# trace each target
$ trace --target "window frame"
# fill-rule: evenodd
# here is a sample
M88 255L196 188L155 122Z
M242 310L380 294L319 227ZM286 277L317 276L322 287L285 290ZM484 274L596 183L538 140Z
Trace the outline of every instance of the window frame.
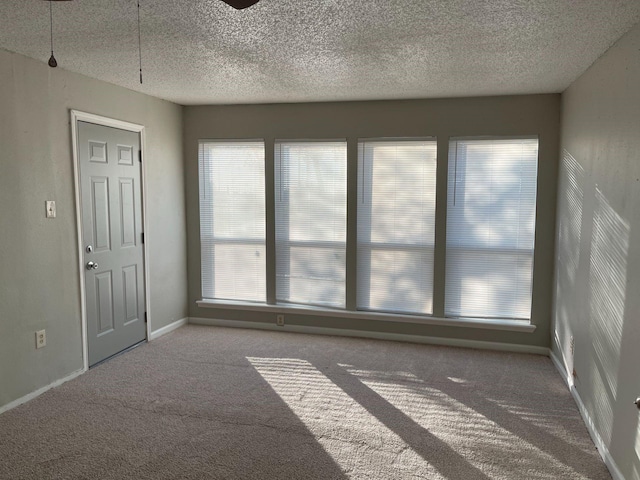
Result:
M264 260L265 265L264 272L265 287L268 280L266 271L267 253L266 247L267 239L267 229L266 210L267 206L266 193L267 188L266 179L266 143L264 139L253 138L249 139L198 139L198 146L199 210L200 272L201 283L200 288L201 299L209 301L226 301L237 302L237 301L260 304L267 301L265 288L263 298L259 300L218 297L214 296L211 298L205 295L204 279L205 275L204 253L206 248L214 249L216 245L261 245L265 251ZM208 179L203 173L203 159L202 148L209 144L225 144L234 145L251 143L260 144L263 150L263 162L262 169L263 177L265 220L263 239L254 239L234 237L226 237L216 238L214 233L208 235L203 230L203 202L206 197L203 193L204 189L204 182ZM209 254L213 261L210 267L213 278L213 288L215 293L215 251ZM210 239L208 246L202 241L205 236ZM212 227L215 222L212 218ZM212 197L210 201L215 201Z
M540 140L538 135L498 136L454 136L441 138L433 136L397 137L302 138L238 139L199 139L198 142L262 142L265 150L265 229L266 239L265 300L256 302L221 299L201 298L195 302L199 307L226 310L240 310L340 318L347 319L464 327L522 332L534 332L537 326L532 323L532 315L527 319L449 316L444 313L445 303L446 261L434 260L432 314L362 309L358 308L357 293L358 289L357 268L358 257L354 258L359 249L357 223L360 154L358 150L359 143L373 141L436 141L436 186L435 229L433 246L434 258L446 254L448 167L451 140L529 139L538 139L538 159L536 171L539 182L540 166ZM278 159L275 148L278 143L337 142L345 142L346 149L346 237L341 246L345 246L345 296L343 305L338 307L321 304L301 304L277 299L276 286L277 267L276 222L275 214L277 197L276 163ZM532 292L534 285L536 268L535 245L532 251ZM536 182L536 211L539 203L538 186ZM534 237L537 237L538 219L536 215Z
M346 138L324 138L320 139L275 139L273 144L274 180L274 206L275 214L273 222L274 231L275 271L274 279L275 303L279 305L289 305L293 306L327 308L342 310L347 310L347 291L348 287L346 275L347 267L348 221L348 161L349 157L348 142ZM291 240L290 236L285 240L279 240L279 232L278 205L282 200L284 190L282 183L284 179L282 175L283 170L281 147L288 144L344 144L344 171L345 179L344 190L345 198L344 211L345 221L343 242L324 240ZM342 302L338 304L333 304L311 301L303 303L290 299L291 283L287 283L287 298L279 292L278 286L283 285L284 280L279 280L278 270L284 266L291 276L290 262L291 258L291 250L296 247L314 247L320 250L328 251L341 249L344 260L343 291ZM290 200L287 194L287 224L290 220L288 205ZM279 256L278 252L285 248L289 254ZM279 264L279 257L284 259Z
M477 315L454 315L447 312L446 302L447 288L446 290L448 269L445 265L444 278L442 280L445 293L445 300L443 306L443 313L445 318L456 320L488 320L520 322L530 324L532 316L533 304L533 288L535 276L535 256L536 250L535 246L537 233L537 217L540 147L540 140L538 135L494 136L463 136L449 137L447 144L447 158L449 163L452 158L452 143L460 141L519 141L536 140L535 181L535 198L533 206L533 221L532 248L515 248L495 247L487 248L468 246L449 245L449 191L451 166L448 165L446 190L447 214L445 228L445 264L449 264L449 250L490 252L490 254L508 254L512 257L525 257L531 259L531 271L529 291L530 305L527 317L511 317L492 315L483 316ZM454 168L454 174L453 185L456 186L457 168Z
M420 137L390 137L358 138L357 199L358 198L356 228L357 269L356 278L356 311L423 316L434 316L434 305L435 263L437 211L436 207L438 186L437 180L438 168L438 142L436 136L422 136ZM368 169L365 165L365 150L367 144L398 144L403 142L409 144L430 143L435 152L433 179L434 184L433 197L433 222L432 226L433 234L431 238L422 242L410 243L365 241L362 240L361 221L361 207L366 204L371 211L374 176L370 164ZM368 265L369 278L371 271L371 254L375 251L385 251L383 250L399 252L404 251L426 253L431 259L430 281L431 285L431 307L430 312L424 312L413 310L382 309L362 306L360 295L362 291L359 283L362 279L362 266L364 250L369 252ZM372 226L370 221L368 226L370 239ZM373 220L371 212L368 217Z

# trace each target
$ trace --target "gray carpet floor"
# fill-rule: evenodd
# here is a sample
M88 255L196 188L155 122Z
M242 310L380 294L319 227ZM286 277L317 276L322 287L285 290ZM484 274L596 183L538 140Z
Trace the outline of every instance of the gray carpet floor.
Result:
M432 479L610 479L570 395L548 357L359 339L210 327L188 326L115 358L17 408L0 415L0 478L5 479Z

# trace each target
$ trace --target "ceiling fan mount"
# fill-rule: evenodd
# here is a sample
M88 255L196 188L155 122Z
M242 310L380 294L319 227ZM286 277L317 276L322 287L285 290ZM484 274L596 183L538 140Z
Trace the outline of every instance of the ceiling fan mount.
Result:
M241 10L250 7L255 4L261 0L221 0L225 3L238 10Z

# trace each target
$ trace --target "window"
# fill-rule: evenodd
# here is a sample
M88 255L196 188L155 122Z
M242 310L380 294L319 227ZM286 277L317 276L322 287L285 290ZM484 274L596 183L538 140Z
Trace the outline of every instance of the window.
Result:
M394 312L432 314L436 181L436 140L372 140L359 142L358 189L358 226L357 309Z
M262 141L231 142L223 141L201 141L199 147L200 191L200 221L202 293L204 299L224 299L265 302L266 298L265 259L265 198L264 175L264 145Z
M344 317L371 318L362 312L403 315L444 316L451 319L495 319L522 321L523 328L531 320L538 160L538 139L532 138L453 138L449 140L448 181L437 186L437 141L433 138L360 139L354 152L352 178L347 180L347 140L275 140L272 178L265 178L265 148L263 140L217 141L201 140L199 147L200 183L201 267L203 300L226 300L262 303L265 311L279 308L270 304L341 309L351 311ZM448 201L436 223L436 199L439 191ZM347 222L347 185L355 187L352 198L350 226ZM347 280L347 243L355 255L348 264L354 268ZM435 269L436 251L443 251L443 268ZM436 244L437 229L447 230L441 237L445 244Z
M346 193L347 154L345 141L321 141L315 142L276 142L275 149L276 273L276 300L282 302L337 307L345 307L346 245Z
M458 139L450 141L448 182L445 302L445 315L455 317L500 318L529 320L531 312L531 297L534 245L538 146L538 139L496 140Z

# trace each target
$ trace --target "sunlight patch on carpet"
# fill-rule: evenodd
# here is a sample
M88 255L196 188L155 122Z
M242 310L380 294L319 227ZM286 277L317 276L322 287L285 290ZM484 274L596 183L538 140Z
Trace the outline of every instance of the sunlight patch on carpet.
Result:
M414 377L412 382L406 382L406 377L411 375L405 374L402 383L394 382L387 372L378 372L365 370L347 369L349 373L355 376L368 387L404 413L421 426L450 446L463 456L468 462L479 469L488 477L494 479L510 478L517 471L520 478L534 480L549 480L559 478L586 479L585 477L546 452L509 431L473 409L449 396L437 389L426 385L421 379Z
M384 425L316 368L305 360L286 358L266 358L246 357L253 366L313 434L325 450L343 470L347 475L359 478L392 478L396 475L404 477L414 475L418 478L424 478L446 480L436 469L415 452L396 434Z

